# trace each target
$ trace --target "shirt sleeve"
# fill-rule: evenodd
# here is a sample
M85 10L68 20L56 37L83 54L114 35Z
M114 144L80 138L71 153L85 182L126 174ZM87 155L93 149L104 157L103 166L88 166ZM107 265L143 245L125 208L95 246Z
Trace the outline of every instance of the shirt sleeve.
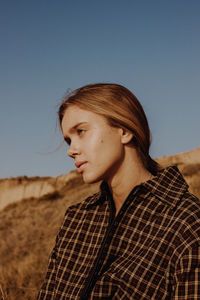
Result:
M175 283L172 300L199 300L200 298L200 245L197 243L195 243L187 249L183 254L177 264L175 274Z
M56 238L55 245L52 251L50 256L47 270L45 279L39 292L37 300L53 300L54 298L55 285L56 281L57 269L57 256L60 243L61 239L61 235L62 235L64 230L63 227L65 223L65 219L67 218L67 215L70 210L70 208L69 206L65 213L63 223L60 229Z
M40 291L37 299L40 300L53 300L54 296L54 292L56 273L56 266L57 248L58 237L57 235L56 242L55 247L54 247L50 257L46 275L45 279Z

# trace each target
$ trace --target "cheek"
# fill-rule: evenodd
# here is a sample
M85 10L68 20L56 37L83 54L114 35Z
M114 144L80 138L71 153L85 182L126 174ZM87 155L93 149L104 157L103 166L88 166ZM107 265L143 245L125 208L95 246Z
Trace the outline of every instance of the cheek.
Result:
M101 132L95 131L95 132L88 134L87 139L84 140L84 146L83 146L86 155L87 153L90 157L90 159L95 159L96 164L97 163L100 159L102 163L102 159L106 161L109 160L116 159L116 156L120 155L121 149L121 145L119 136L114 132L102 131Z
M90 149L90 151L96 152L102 150L104 146L105 142L104 144L104 139L100 136L97 134L90 134L89 136L88 134L87 140L85 142L85 148L86 150Z
M101 139L99 142L98 147L96 150L96 154L97 152L102 162L102 160L108 163L112 163L112 162L117 160L121 157L122 153L122 146L118 139L111 136L109 138L109 136L105 139Z

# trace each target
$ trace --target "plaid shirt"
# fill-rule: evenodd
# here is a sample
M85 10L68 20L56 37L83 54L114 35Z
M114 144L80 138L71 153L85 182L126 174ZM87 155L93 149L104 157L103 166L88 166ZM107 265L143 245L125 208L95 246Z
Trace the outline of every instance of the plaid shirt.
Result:
M46 278L37 299L128 299L154 299L158 300L165 299L183 300L200 299L200 201L188 192L188 187L182 176L176 167L170 167L161 171L153 179L135 187L128 196L116 218L115 209L113 201L106 184L102 183L100 192L88 198L83 202L68 208L65 217L64 222L56 239L56 243L51 255Z

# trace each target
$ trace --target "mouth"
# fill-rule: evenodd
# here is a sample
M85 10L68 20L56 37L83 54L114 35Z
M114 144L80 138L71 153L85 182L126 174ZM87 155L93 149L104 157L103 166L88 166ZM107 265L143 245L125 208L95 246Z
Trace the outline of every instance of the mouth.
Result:
M82 162L75 162L75 166L77 167L77 170L80 174L83 170L83 166L88 162L84 161Z

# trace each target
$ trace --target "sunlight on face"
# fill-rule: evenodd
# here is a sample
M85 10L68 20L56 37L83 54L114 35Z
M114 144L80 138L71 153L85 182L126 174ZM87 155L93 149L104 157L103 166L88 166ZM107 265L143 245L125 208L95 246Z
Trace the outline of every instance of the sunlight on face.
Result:
M114 176L122 163L124 154L123 147L121 140L121 130L122 129L110 126L105 118L97 114L87 110L82 109L75 105L70 105L67 109L64 115L61 126L64 138L69 147L67 154L74 159L76 167L78 168L78 172L82 174L83 180L87 183L92 183L101 180L109 180L109 178Z

